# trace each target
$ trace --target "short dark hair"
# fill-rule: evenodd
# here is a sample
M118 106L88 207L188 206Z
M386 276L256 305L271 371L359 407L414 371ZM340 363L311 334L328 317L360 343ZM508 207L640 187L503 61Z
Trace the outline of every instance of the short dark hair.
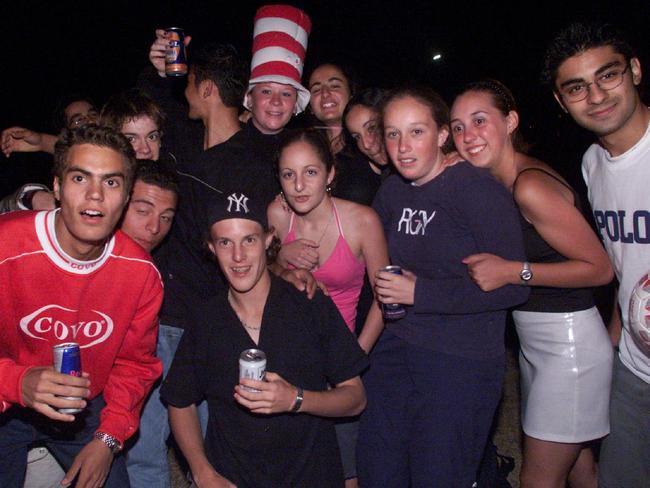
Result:
M247 63L238 53L234 46L229 44L209 43L192 52L190 68L194 74L197 87L203 80L210 80L217 86L222 102L229 107L237 107L241 105L248 85L249 67Z
M316 152L320 160L325 166L328 172L335 166L335 159L331 149L329 140L323 132L312 128L305 128L301 129L286 130L281 133L276 160L278 164L282 151L292 144L298 142L304 142L310 145Z
M57 133L68 126L65 113L65 109L72 103L80 101L84 101L90 104L96 110L97 106L92 98L88 94L76 92L74 93L68 93L61 96L57 99L52 116L52 124L55 132Z
M367 87L359 91L351 97L343 112L343 119L344 121L351 109L356 106L362 106L372 110L379 114L384 101L388 94L388 90L382 88L372 87Z
M556 79L559 66L567 59L590 49L605 46L610 46L618 53L624 56L626 63L636 56L632 47L621 30L612 24L591 22L574 22L556 34L548 46L545 53L542 74L542 82L553 87Z
M413 98L426 106L430 110L432 117L439 129L446 128L449 132L450 116L449 107L442 97L434 90L429 86L418 84L410 84L395 89L389 92L384 101L381 107L381 111L382 127L386 107L393 101L406 98ZM441 149L445 154L453 148L453 143L452 138L448 136L447 140Z
M103 107L100 116L100 124L121 131L123 124L141 116L147 116L152 119L159 129L162 129L165 120L163 111L157 103L141 90L137 88L131 88L112 96Z
M179 182L178 175L171 163L164 160L155 161L149 160L138 159L135 173L134 182L141 181L144 183L156 186L164 190L172 191L178 198L179 192Z
M83 144L88 144L111 149L119 153L124 159L126 172L125 177L125 181L127 193L131 191L136 164L135 152L126 137L119 132L109 127L98 126L94 125L89 125L76 129L64 129L61 133L55 145L53 172L58 179L62 181L68 162L68 153L73 146Z

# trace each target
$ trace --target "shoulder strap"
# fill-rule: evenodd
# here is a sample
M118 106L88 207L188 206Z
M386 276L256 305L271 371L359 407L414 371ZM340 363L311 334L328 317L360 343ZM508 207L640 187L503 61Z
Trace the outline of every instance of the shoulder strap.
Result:
M543 173L551 177L562 184L562 185L566 187L574 193L574 189L561 179L549 172L541 168L530 167L524 169L518 173L513 184L513 191L515 187L519 178L524 172L531 171L538 171Z

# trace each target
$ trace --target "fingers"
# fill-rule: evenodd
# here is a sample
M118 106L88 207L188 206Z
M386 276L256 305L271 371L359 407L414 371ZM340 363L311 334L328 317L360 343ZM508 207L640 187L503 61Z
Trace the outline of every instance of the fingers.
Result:
M62 485L69 485L75 478L78 474L81 467L81 460L77 456L70 468L61 482Z
M33 409L51 419L59 421L68 422L73 422L75 419L74 415L70 414L64 414L59 412L53 408L49 405L44 403L37 403L33 405ZM69 408L77 408L73 406L68 407ZM85 401L84 406L85 408Z
M484 255L484 253L477 253L479 254L475 254L465 257L462 261L462 263L467 264L467 265L476 263L483 259Z

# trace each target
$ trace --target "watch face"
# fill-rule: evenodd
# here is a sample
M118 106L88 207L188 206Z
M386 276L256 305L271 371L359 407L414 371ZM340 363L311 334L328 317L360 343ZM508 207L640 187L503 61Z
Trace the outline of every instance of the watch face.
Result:
M520 274L521 279L524 281L529 281L532 277L532 271L530 270L522 270Z

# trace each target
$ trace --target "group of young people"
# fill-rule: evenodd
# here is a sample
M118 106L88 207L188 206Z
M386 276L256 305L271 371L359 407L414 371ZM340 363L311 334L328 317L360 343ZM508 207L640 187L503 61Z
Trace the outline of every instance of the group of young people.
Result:
M142 74L135 89L113 96L100 111L81 97L64 108L67 128L58 138L15 127L2 132L2 152L54 151L54 186L26 185L3 200L3 208L15 211L0 217L0 276L9 286L0 291L0 369L5 380L0 387L0 485L46 487L54 475L42 459L26 465L46 447L61 480L81 486L170 486L167 452L170 429L197 487L251 486L472 487L482 482L479 470L502 389L505 359L504 330L510 309L519 335L524 446L521 487L641 487L647 485L650 351L630 327L627 306L634 285L649 266L644 178L650 170L650 112L640 100L641 65L628 43L609 25L573 24L553 38L545 59L545 78L560 107L599 138L584 156L583 171L602 244L580 208L578 195L554 168L524 153L518 131L519 116L512 92L498 80L481 80L462 87L450 106L428 86L358 90L343 68L329 62L314 69L303 87L301 77L311 22L304 11L274 4L256 13L251 71L232 46L208 44L193 51L182 103L172 97L176 81L165 77L166 31L158 30L150 51L151 68ZM62 342L79 342L84 376L72 377L51 370L51 347ZM619 306L607 328L594 304L592 288L609 283L616 272ZM252 347L267 354L263 381L239 378L239 354ZM309 108L314 127L286 129L293 115ZM403 304L405 317L385 321L381 306ZM82 408L80 415L61 414L57 408ZM401 275L382 270L390 264L401 267Z

